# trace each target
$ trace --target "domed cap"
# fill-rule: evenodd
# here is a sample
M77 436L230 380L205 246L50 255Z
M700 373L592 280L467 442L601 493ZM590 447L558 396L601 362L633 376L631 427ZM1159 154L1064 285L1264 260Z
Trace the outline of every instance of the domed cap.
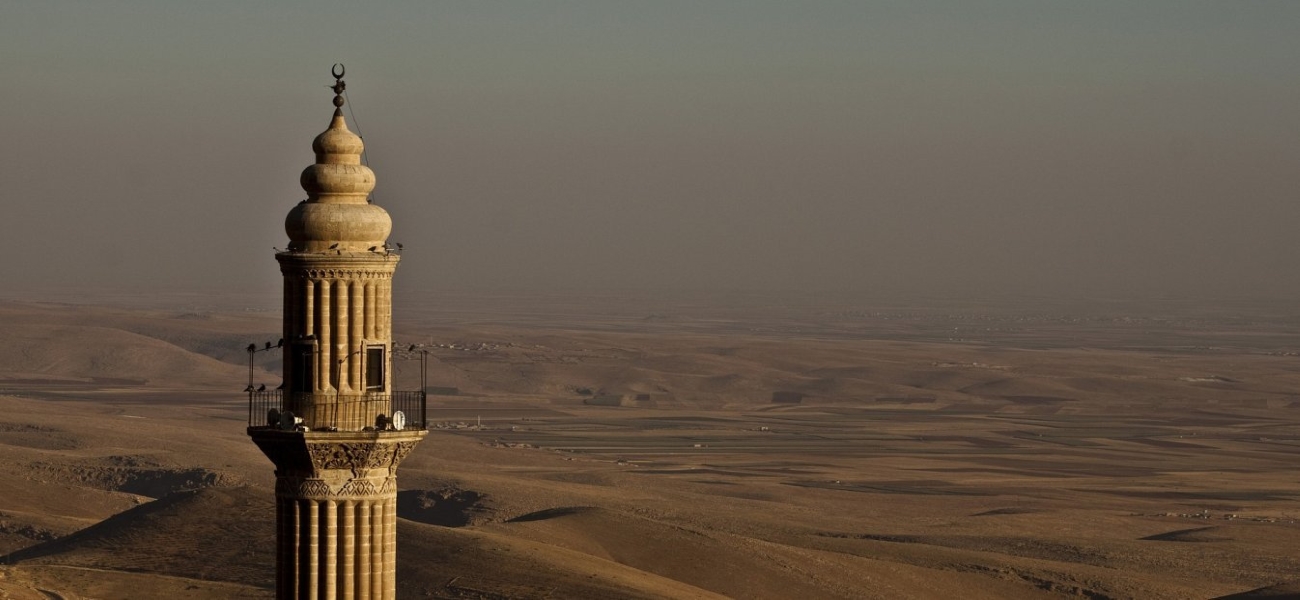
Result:
M363 140L348 129L341 108L336 108L334 115L327 130L318 135L313 141L312 147L318 163L339 162L350 164L359 164L364 148Z
M375 186L374 172L360 162L364 147L362 139L349 130L340 109L336 109L329 127L314 139L312 146L316 157L316 163L304 169L299 181L309 196L309 200L327 203L365 203Z
M290 238L289 250L294 251L316 252L330 250L364 251L377 246L382 247L391 231L391 219L383 209L369 202L369 195L376 185L373 170L361 163L364 144L360 137L349 130L342 112L344 83L339 78L334 86L336 107L328 128L314 139L312 146L317 161L302 171L300 182L309 197L293 209L286 218L286 232Z

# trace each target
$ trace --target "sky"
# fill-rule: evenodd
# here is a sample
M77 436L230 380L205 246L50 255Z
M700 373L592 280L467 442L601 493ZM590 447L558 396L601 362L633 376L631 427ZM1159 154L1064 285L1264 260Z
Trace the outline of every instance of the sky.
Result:
M0 20L0 72L5 90L0 133L0 250L3 287L279 293L273 247L284 247L283 217L304 195L297 176L313 159L309 143L329 123L333 62L346 64L351 127L363 136L378 183L374 199L394 217L392 240L406 247L395 285L415 292L492 291L583 294L606 290L828 292L881 296L912 294L1215 298L1227 295L1287 297L1300 287L1300 1L724 1L206 2L12 2Z

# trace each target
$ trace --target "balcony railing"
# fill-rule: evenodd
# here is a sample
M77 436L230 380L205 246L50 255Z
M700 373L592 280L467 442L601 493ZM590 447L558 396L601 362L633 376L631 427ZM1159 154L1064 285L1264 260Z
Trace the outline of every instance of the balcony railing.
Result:
M249 427L285 428L282 420L287 413L301 420L301 425L313 430L360 431L368 429L392 429L392 414L399 411L405 416L404 429L427 430L426 394L420 391L401 391L388 394L319 394L297 393L287 394L280 390L249 391ZM272 422L273 417L281 421Z

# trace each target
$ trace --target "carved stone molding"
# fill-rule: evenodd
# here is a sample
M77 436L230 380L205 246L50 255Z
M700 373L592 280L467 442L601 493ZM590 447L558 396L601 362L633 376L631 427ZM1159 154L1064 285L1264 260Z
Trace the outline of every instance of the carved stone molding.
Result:
M365 479L353 479L344 484L337 493L337 495L344 496L371 496L378 495L379 491L371 480Z
M348 442L344 443L308 443L307 448L315 469L348 469L352 470L382 468L392 466L395 452L400 451L399 447L407 442L392 443L372 442ZM411 452L409 447L406 452Z
M399 464L410 455L427 432L418 430L404 431L336 432L290 432L267 428L249 428L250 435L260 448L276 464L276 495L285 498L312 499L337 499L387 496L396 493L395 475Z
M363 444L308 444L307 449L315 469L352 469L358 466L358 458L362 451Z
M389 467L394 474L399 465L413 450L418 442L416 441L407 441L394 444L394 453Z
M372 498L390 496L396 493L396 483L393 477L384 478L380 484L377 480L362 478L348 479L336 488L323 479L284 476L277 478L275 492L278 497L297 499L319 499Z
M371 442L326 443L309 443L307 448L315 469L364 469L387 468L393 471L412 452L418 442L413 440L393 443Z
M322 480L296 477L278 477L276 484L276 495L281 497L296 498L326 497L335 495L329 484Z
M297 274L311 280L369 280L392 279L393 275L392 271L379 271L352 269L295 269L292 273L288 272L284 274Z

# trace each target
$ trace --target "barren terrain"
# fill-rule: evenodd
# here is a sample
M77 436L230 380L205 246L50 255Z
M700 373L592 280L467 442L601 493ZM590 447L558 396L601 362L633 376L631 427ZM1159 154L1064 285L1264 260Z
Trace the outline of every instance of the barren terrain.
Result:
M398 389L417 389L417 353L429 351L432 432L400 470L398 587L402 598L1283 598L1300 596L1300 317L1283 304L1243 303L1206 308L1178 303L849 302L752 296L684 299L448 296L397 299L399 343L419 346L396 357ZM272 467L246 437L247 344L278 339L277 299L117 299L96 304L15 301L0 303L0 598L272 598ZM278 352L258 352L254 382L277 386Z

